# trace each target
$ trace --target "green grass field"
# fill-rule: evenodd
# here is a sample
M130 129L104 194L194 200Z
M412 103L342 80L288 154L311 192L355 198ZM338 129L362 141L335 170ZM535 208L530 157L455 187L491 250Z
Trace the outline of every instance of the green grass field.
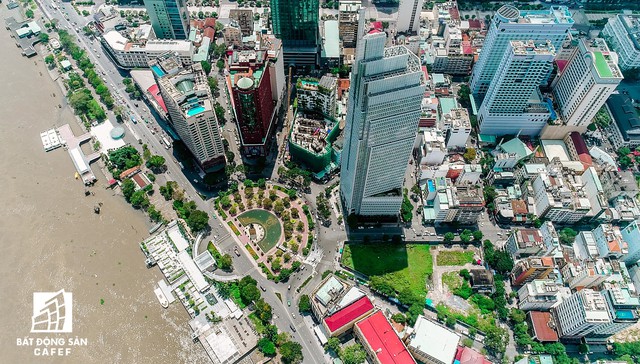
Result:
M369 276L384 276L395 290L399 292L407 288L417 293L426 294L426 281L433 271L431 254L429 245L423 244L406 244L386 243L380 244L346 243L343 250L342 261L344 265Z
M256 209L245 212L238 216L238 220L245 226L254 223L262 226L265 231L265 235L263 239L257 243L261 250L265 253L272 249L278 242L281 236L281 223L275 215L268 211L260 209Z
M438 266L461 266L474 261L474 251L440 251L437 256L436 262Z

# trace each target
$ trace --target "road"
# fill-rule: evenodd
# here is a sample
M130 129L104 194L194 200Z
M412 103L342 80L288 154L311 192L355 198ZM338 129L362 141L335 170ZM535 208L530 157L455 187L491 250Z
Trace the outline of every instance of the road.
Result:
M64 27L77 37L79 45L85 49L99 72L101 72L118 105L126 107L127 111L138 120L148 119L150 123L141 122L134 124L127 119L124 123L131 133L148 145L152 152L165 158L167 168L166 177L177 182L185 191L187 197L195 202L199 209L210 212L210 221L211 230L204 241L213 240L217 246L234 257L234 274L239 276L252 275L266 291L262 293L265 300L272 306L276 324L280 331L290 333L293 339L302 345L305 362L324 363L324 352L311 330L297 313L297 299L292 294L297 286L313 273L313 269L306 269L291 276L290 283L279 284L269 281L260 273L254 261L247 253L242 246L239 248L240 256L233 254L234 247L240 245L226 224L221 224L211 201L202 200L196 189L185 175L170 151L163 146L159 134L154 135L150 130L157 124L153 114L144 102L139 102L138 107L127 97L122 81L126 74L122 74L103 51L101 46L95 45L85 36L75 29L82 29L90 20L77 14L70 3L56 2L58 8L54 9L49 6L54 2L41 0L39 5L49 18L56 18L60 27ZM227 133L235 127L232 123L228 123ZM276 297L276 291L284 298L282 302ZM286 306L286 298L291 299L291 306ZM292 332L290 326L296 327L296 332ZM292 286L291 290L287 290L287 284ZM220 99L224 98L222 89ZM200 245L206 250L206 244Z

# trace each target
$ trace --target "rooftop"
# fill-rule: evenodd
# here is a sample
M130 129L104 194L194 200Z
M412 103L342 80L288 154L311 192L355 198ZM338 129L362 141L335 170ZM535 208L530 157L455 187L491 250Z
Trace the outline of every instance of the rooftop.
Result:
M607 104L612 113L615 122L625 141L640 139L640 119L638 115L638 112L633 105L629 96L620 94L612 94L607 101Z
M414 327L414 331L411 336L408 344L411 350L417 350L423 352L439 361L446 363L452 363L454 359L460 339L460 335L423 317L425 316L419 315Z
M356 323L366 343L362 343L368 345L376 354L378 361L382 364L405 364L416 363L415 361L386 318L381 311L377 311L376 313Z
M549 312L533 311L528 312L530 318L534 335L540 342L558 342L558 335L554 328L554 323Z
M373 305L367 296L361 298L324 319L327 326L331 332L334 332L346 325L361 317L374 309Z

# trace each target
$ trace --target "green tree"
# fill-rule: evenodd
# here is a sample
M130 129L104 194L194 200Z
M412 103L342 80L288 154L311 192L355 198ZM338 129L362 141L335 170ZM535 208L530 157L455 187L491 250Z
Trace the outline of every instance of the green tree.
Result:
M210 72L212 67L210 63L206 61L201 61L201 65L206 75L208 75Z
M218 70L221 70L225 68L225 61L222 59L218 59L217 63L216 61L216 66Z
M159 155L153 155L148 159L146 164L148 168L155 170L159 169L165 166L166 161L165 158Z
M255 311L257 315L263 323L268 323L271 321L272 317L272 307L261 298L255 302ZM251 285L250 285L246 287L251 287Z
M448 233L445 233L443 238L445 243L446 241L447 243L451 242L455 239L455 235L451 232L446 232Z
M475 230L472 235L474 240L479 242L481 241L483 237L483 233L479 230Z
M470 94L470 89L468 85L464 84L462 84L459 89L458 92L458 100L461 106L465 108L469 108L471 107Z
M55 57L51 54L50 54L45 57L45 63L48 64L53 64L55 60Z
M285 341L280 347L280 353L282 360L285 364L295 364L302 363L303 359L302 348L299 343L290 341Z
M344 348L341 353L340 357L344 364L360 364L365 362L366 357L366 353L360 344L354 344Z
M559 234L559 239L562 244L568 245L572 245L578 233L574 230L572 228L566 227L561 230Z
M131 205L136 208L145 208L149 205L149 201L145 193L142 189L141 189L134 192L131 197L130 200Z
M398 323L403 324L406 322L406 317L401 313L396 313L398 314L394 314L391 318L394 322Z
M307 313L311 312L311 306L310 299L308 295L305 294L300 297L298 305L300 314L301 313Z
M515 308L511 308L511 309L509 313L509 319L515 324L523 323L526 319L526 315L524 311Z
M126 179L122 182L121 189L123 194L127 202L130 202L132 196L135 191L135 186L134 182L130 179Z
M216 260L219 268L225 271L232 271L233 269L233 263L232 258L229 254L226 254L219 256Z
M33 10L29 9L28 8L25 12L25 15L30 19L34 18L34 14Z
M386 279L381 276L371 276L369 283L371 289L380 293L387 296L394 297L395 295L395 291L393 287L389 283Z
M275 345L271 340L266 337L262 337L258 342L258 347L259 351L263 353L266 356L272 357L276 355L276 349Z
M460 238L461 242L465 243L469 243L472 240L473 236L471 232L471 231L465 229L460 235Z
M186 221L187 224L192 231L197 233L203 231L208 225L208 216L206 212L199 210L191 211Z
M39 38L40 42L45 43L45 44L49 42L49 35L47 33L41 32L38 37L38 40Z
M212 94L215 95L217 95L219 91L219 88L217 79L214 77L208 77L208 84Z
M241 287L240 292L241 299L242 299L244 303L248 304L260 298L260 292L255 284L248 284Z
M467 148L465 153L463 155L464 160L468 163L471 163L476 157L476 149L474 148Z
M336 337L332 337L328 339L326 344L325 345L325 350L328 351L332 351L337 354L340 355L341 345L340 340Z

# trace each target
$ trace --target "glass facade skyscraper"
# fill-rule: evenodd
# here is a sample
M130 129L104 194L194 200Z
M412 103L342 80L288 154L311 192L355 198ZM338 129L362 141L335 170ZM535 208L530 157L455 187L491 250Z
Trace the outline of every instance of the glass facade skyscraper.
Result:
M276 36L281 39L285 48L290 47L317 47L319 35L318 25L319 19L319 0L271 0L271 4L273 31Z
M390 216L399 214L403 197L402 192L404 177L417 133L422 101L426 85L419 58L402 45L385 48L386 33L367 34L358 41L355 61L352 70L344 136L344 146L341 158L341 178L340 185L341 195L347 215L352 214L367 216Z
M185 0L145 0L144 3L152 25L155 34L158 38L165 39L187 39L189 32L189 14Z

